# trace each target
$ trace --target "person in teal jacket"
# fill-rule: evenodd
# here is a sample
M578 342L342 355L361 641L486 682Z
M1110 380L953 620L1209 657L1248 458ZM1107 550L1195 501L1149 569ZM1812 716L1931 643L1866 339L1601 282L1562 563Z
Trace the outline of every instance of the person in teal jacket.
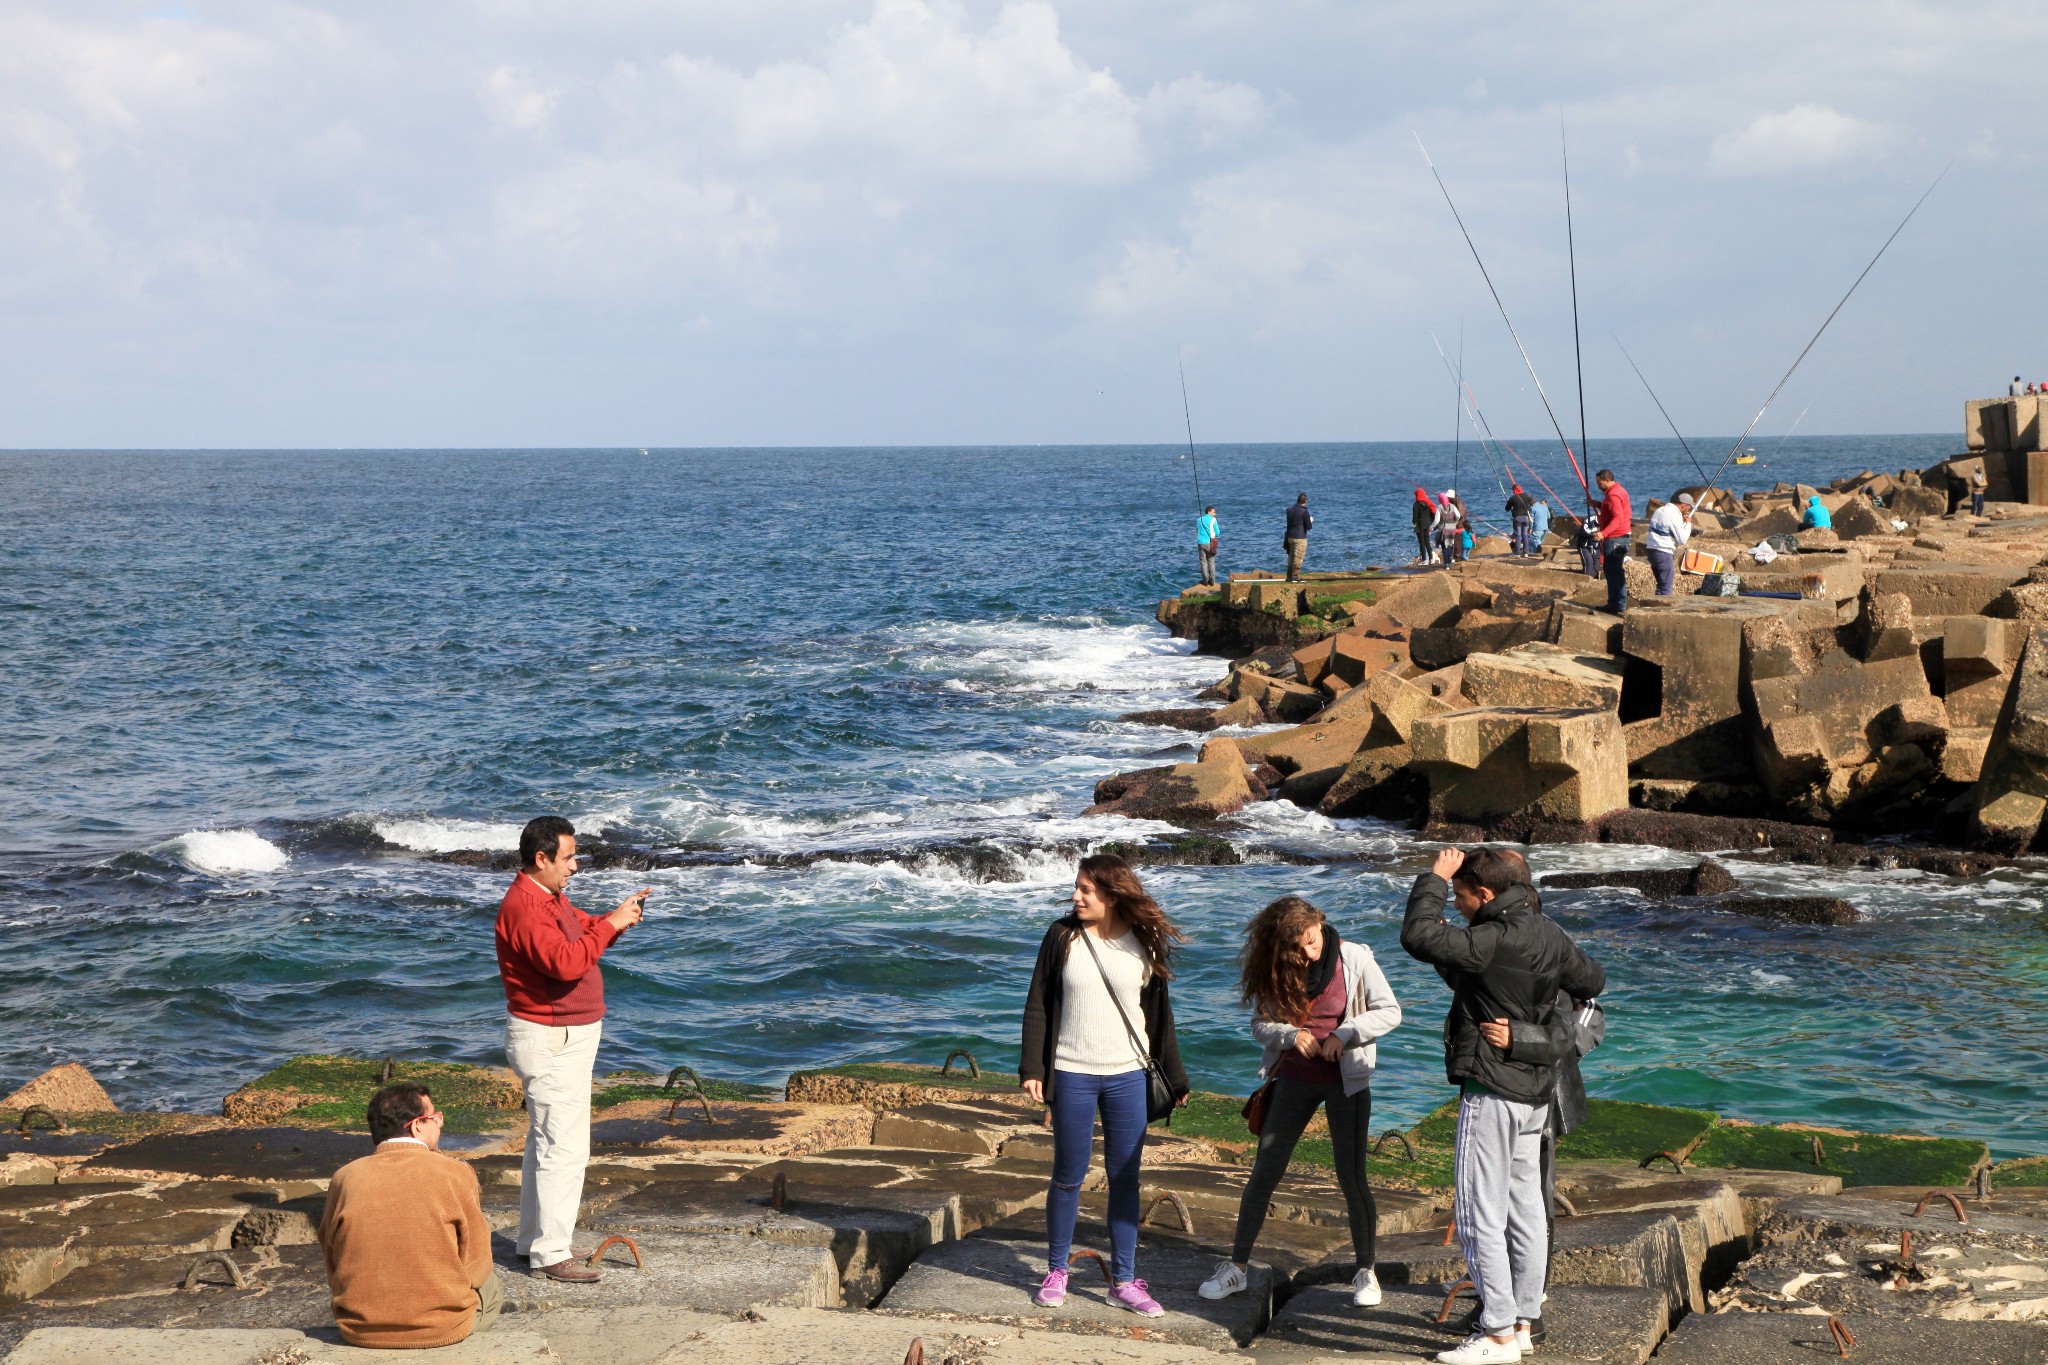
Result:
M1197 542L1201 574L1200 583L1212 587L1217 584L1216 571L1216 562L1219 545L1219 523L1214 505L1205 508L1197 523Z
M1818 494L1811 497L1801 524L1803 529L1832 529L1831 514L1822 502Z

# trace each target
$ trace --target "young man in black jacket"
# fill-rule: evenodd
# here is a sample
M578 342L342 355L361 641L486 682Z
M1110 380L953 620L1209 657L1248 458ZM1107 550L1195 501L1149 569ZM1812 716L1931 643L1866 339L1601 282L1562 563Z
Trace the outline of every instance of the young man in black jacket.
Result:
M1541 1319L1547 1252L1540 1152L1558 1077L1552 1063L1516 1054L1514 1025L1548 1023L1560 991L1589 1000L1605 989L1604 972L1562 929L1538 911L1522 865L1500 850L1480 849L1472 857L1448 848L1414 884L1400 938L1410 955L1435 967L1455 995L1444 1026L1447 1077L1461 1088L1454 1177L1454 1216L1468 1271L1481 1300L1479 1321L1464 1343L1437 1356L1446 1365L1484 1365L1521 1360ZM1446 899L1453 900L1464 923L1453 925L1443 917Z

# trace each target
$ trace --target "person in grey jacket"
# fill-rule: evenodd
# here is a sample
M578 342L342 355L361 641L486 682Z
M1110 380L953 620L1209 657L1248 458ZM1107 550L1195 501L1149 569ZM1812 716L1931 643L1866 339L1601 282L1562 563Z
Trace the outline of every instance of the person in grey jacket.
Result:
M1241 959L1240 997L1254 1011L1250 1030L1263 1049L1259 1074L1267 1083L1267 1103L1252 1171L1242 1196L1230 1259L1221 1261L1199 1291L1203 1298L1222 1299L1247 1287L1249 1258L1267 1214L1269 1202L1301 1136L1319 1106L1327 1111L1338 1183L1345 1199L1357 1266L1352 1283L1354 1304L1373 1307L1382 1300L1375 1268L1376 1207L1366 1177L1370 1135L1370 1084L1376 1064L1376 1041L1401 1023L1401 1007L1368 948L1342 939L1315 905L1292 895L1271 903L1250 923Z

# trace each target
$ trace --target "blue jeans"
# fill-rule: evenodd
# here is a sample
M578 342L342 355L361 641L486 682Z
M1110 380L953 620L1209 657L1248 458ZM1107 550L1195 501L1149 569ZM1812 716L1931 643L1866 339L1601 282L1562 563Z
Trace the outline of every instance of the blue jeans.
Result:
M1112 1276L1118 1285L1136 1279L1135 1261L1140 1215L1140 1170L1147 1119L1147 1088L1145 1071L1137 1069L1111 1077L1056 1071L1051 1103L1054 1155L1046 1208L1050 1268L1067 1269L1079 1206L1080 1188L1088 1171L1097 1110L1101 1115L1108 1180L1108 1218L1112 1247Z
M1627 596L1625 570L1630 539L1625 536L1605 538L1601 543L1602 567L1608 590L1608 611L1621 614L1625 609Z

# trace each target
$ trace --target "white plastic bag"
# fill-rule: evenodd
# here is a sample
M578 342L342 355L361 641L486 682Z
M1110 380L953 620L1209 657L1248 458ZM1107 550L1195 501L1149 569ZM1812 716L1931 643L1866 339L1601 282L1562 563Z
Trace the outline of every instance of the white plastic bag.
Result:
M1759 565L1768 564L1774 561L1778 552L1774 550L1767 539L1762 541L1750 551L1751 558Z

